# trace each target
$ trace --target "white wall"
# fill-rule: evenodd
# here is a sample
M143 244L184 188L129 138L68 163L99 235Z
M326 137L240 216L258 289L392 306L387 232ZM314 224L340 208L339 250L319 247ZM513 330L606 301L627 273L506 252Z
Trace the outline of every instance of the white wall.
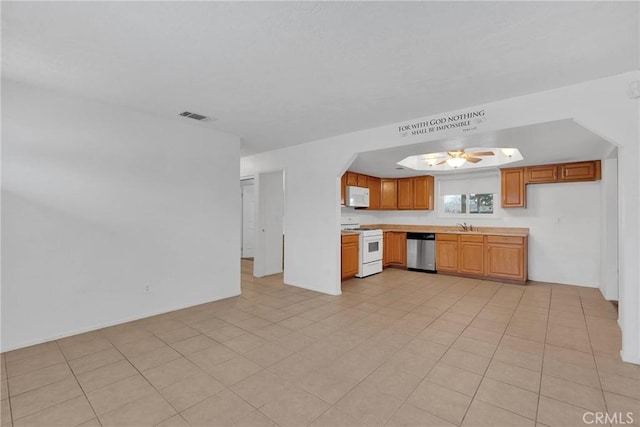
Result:
M638 98L630 99L628 95L629 84L640 79L639 71L632 72L566 87L421 118L406 118L412 121L423 120L472 111L481 108L485 110L485 121L477 125L470 134L573 118L579 124L618 146L619 169L619 203L620 323L623 334L623 359L640 363L640 296L638 289L640 278L639 258L640 222L640 202L639 197L640 177L637 165L640 160L640 131L638 119L640 112ZM246 176L269 170L284 169L286 177L285 209L287 244L285 248L285 283L332 294L340 293L339 223L341 214L339 206L339 180L355 153L459 136L463 133L459 127L433 134L403 136L398 132L399 122L377 128L346 134L293 147L246 157L241 160L241 175Z
M359 216L361 223L435 225L452 225L463 222L482 227L529 227L528 275L530 280L595 287L600 284L600 231L601 181L572 183L527 185L527 209L502 209L499 204L500 196L499 173L495 172L492 177L495 184L481 191L495 193L494 216L477 215L453 218L443 216L440 211L442 193L436 195L436 211L367 211L366 215L361 214L362 210L356 210L355 214ZM462 188L470 188L481 179L486 180L486 175L470 174L454 181ZM354 211L352 208L342 208L343 214ZM440 187L441 181L436 177L436 188Z
M618 181L617 158L606 158L602 164L602 188L601 205L600 246L602 254L600 261L600 282L599 287L604 297L608 300L619 300L618 254L618 189Z
M54 93L8 81L2 81L2 351L174 309L240 294L240 245L239 138L195 125L162 119L129 110Z

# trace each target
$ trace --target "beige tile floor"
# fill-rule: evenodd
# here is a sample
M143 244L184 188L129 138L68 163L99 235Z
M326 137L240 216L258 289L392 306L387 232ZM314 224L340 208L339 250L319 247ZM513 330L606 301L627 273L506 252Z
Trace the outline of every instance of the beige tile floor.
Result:
M521 286L390 269L371 277L343 282L343 296L334 297L283 285L281 275L257 280L250 275L251 263L243 260L242 296L202 305L2 354L1 426L17 426L188 426L380 426L581 426L584 412L632 413L634 424L640 426L640 367L619 361L620 337L615 308L594 289L537 283Z

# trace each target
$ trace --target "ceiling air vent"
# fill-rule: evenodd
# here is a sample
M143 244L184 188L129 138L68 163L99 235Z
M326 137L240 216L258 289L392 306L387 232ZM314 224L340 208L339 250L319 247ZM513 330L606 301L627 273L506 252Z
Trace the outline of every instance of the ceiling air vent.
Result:
M206 121L211 119L212 118L203 115L186 111L181 113L178 115L185 117L200 121Z

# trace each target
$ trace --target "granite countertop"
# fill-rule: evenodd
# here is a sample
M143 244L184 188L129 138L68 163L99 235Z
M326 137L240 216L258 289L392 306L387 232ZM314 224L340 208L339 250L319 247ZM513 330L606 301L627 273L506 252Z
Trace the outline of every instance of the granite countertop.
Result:
M463 231L457 226L418 225L388 224L368 224L361 227L382 229L384 231L409 232L422 232L435 233L458 234L492 235L495 236L508 236L527 237L529 233L529 228L511 227L474 227L474 231Z

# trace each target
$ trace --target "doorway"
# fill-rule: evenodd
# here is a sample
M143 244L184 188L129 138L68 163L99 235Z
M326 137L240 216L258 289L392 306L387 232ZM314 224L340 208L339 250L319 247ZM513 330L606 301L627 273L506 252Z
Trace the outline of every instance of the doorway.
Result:
M254 178L241 180L242 216L241 247L241 257L245 259L253 259L255 250L255 191Z

